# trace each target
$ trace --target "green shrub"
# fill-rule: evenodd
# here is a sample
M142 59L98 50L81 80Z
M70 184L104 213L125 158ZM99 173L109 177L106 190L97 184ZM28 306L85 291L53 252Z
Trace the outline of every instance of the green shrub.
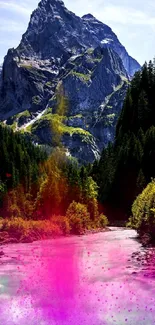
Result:
M70 205L66 213L66 216L69 221L70 226L71 228L71 232L75 234L81 234L84 230L88 228L90 221L90 215L87 209L86 205L73 201Z
M99 226L102 228L106 227L109 223L108 219L105 215L101 214L99 217Z
M60 229L64 235L68 235L70 233L71 229L69 222L70 221L66 218L68 217L60 216L53 216L51 219L51 223L56 224Z
M132 216L129 220L128 226L130 226L138 230L138 232L144 232L148 233L152 236L154 236L155 234L155 180L152 181L152 182L148 184L146 188L143 191L136 199L133 204L132 209Z
M41 239L49 237L52 237L56 235L62 235L62 231L57 223L53 223L49 220L37 220L39 221L31 220L25 220L21 218L17 217L19 218L5 219L1 222L1 229L2 231L6 231L9 235L9 236L21 241L21 240L26 238L30 241Z

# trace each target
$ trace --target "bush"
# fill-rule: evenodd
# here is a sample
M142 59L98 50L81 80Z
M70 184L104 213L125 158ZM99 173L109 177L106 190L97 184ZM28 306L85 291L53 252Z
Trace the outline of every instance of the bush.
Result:
M57 225L61 230L64 235L68 235L70 233L71 229L69 222L70 221L66 218L68 217L60 216L53 216L51 219L51 221L52 223Z
M129 220L128 226L129 225L139 231L137 232L143 233L145 232L149 234L153 237L155 234L155 180L152 181L152 182L148 184L146 188L143 191L136 199L133 204L132 209L132 216Z
M87 209L86 205L73 201L70 205L66 213L66 216L69 221L70 226L71 228L71 232L75 234L79 234L83 233L83 231L89 227L90 221L90 215Z
M62 234L62 230L60 229L59 225L55 224L48 220L43 220L38 221L30 220L25 220L21 218L14 218L10 219L4 219L2 223L1 224L1 229L2 231L6 231L9 235L10 237L15 238L20 241L22 241L22 239L26 239L29 241L37 240L42 239L49 237L51 237Z
M103 228L107 226L109 223L108 219L105 215L101 214L99 217L99 227Z

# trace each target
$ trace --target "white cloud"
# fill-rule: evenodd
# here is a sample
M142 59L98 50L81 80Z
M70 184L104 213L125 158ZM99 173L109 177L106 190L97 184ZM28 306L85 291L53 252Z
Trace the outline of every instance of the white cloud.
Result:
M133 9L133 8L116 5L108 5L103 7L103 12L101 9L100 12L96 11L95 13L97 17L103 20L110 21L114 23L124 24L133 25L143 25L143 26L147 25L154 26L155 24L155 16L150 13L146 13L142 11Z
M15 12L16 13L21 14L25 16L30 16L31 12L31 8L29 7L23 6L25 5L18 3L20 2L15 2L7 0L8 1L3 0L3 1L1 0L0 3L0 10L2 9L6 9L6 10Z

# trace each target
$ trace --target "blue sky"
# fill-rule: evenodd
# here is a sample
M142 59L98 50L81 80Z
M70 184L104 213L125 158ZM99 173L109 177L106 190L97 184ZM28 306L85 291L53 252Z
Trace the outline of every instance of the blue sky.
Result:
M81 16L87 13L91 13L97 18L111 27L118 37L121 42L126 48L129 53L142 64L143 64L145 60L153 59L155 55L155 0L95 0L64 0L66 7L80 16ZM8 48L15 47L19 44L22 35L26 30L30 17L31 12L36 8L39 1L37 0L0 0L0 61L2 63L4 55L6 55Z

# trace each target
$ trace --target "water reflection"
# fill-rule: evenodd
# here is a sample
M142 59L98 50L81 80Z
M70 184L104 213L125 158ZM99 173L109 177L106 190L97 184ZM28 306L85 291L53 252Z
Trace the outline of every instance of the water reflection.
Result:
M3 248L4 254L0 260L0 324L11 325L62 325L70 324L75 325L83 324L90 325L109 325L113 324L122 325L126 324L135 325L150 325L155 324L155 249L151 248L147 249L142 247L136 238L136 233L131 230L121 230L115 229L115 231L79 237L62 238L50 241L40 242L31 244L9 245Z

